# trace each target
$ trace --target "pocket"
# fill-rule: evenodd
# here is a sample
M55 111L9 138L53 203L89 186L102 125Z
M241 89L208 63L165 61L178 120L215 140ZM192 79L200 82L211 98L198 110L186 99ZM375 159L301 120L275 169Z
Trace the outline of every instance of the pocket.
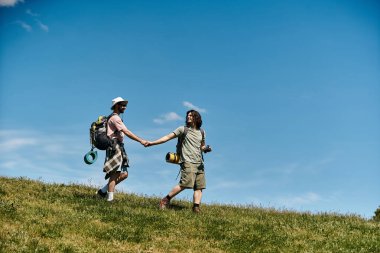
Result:
M189 166L186 166L186 163L181 163L180 166L180 170L182 173L187 171L187 167Z

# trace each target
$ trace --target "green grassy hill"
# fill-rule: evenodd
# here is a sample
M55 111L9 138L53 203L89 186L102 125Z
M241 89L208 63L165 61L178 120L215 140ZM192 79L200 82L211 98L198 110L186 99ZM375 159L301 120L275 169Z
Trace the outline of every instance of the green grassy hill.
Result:
M138 196L131 194L118 194L114 203L108 203L94 195L95 188L79 185L47 184L20 178L15 179L0 177L0 252L261 252L350 252L354 253L365 252L373 253L380 252L380 223L363 219L359 217L330 214L312 214L251 207L240 207L224 205L203 205L201 214L192 214L191 203L184 201L174 201L173 209L161 211L157 208L159 199L155 197Z

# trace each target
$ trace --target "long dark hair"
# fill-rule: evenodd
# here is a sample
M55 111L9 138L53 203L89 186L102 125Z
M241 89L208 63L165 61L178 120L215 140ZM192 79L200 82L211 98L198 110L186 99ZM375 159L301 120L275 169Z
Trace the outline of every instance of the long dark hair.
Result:
M193 121L195 124L196 129L200 129L202 125L202 120L201 116L199 112L194 110L188 110L186 114L186 118L185 122L187 127L191 127L190 126L187 121L187 117L189 113L192 113L193 119Z

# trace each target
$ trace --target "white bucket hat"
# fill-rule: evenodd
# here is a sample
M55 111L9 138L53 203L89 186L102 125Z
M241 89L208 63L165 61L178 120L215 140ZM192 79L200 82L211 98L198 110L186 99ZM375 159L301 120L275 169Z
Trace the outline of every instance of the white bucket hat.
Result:
M112 101L111 111L112 109L113 111L114 106L118 103L123 102L126 104L128 103L128 101L123 99L124 98L118 97L116 99L115 97Z

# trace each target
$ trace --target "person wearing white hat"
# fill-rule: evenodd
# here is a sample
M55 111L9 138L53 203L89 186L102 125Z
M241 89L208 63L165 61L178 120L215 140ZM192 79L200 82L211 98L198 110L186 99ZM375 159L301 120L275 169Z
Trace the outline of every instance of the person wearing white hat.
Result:
M112 147L107 149L106 153L106 157L103 169L104 172L106 172L106 179L109 178L109 182L102 188L98 190L97 194L102 197L107 197L107 201L112 201L114 197L114 192L116 185L125 180L128 176L128 172L129 162L128 157L125 150L123 140L125 136L142 144L142 145L146 145L147 141L141 138L136 135L126 127L122 120L120 116L126 109L128 101L120 97L116 97L118 98L113 99L111 109L114 112L109 116L107 126L107 134L110 138L114 140L115 145Z

